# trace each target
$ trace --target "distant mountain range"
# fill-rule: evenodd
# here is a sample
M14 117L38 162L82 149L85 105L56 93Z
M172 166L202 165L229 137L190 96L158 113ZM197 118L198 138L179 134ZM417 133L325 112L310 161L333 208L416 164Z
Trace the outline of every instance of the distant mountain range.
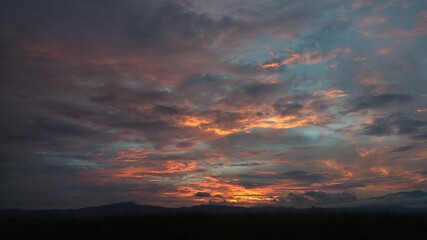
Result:
M422 191L414 191L400 192L379 197L364 200L360 200L353 203L348 206L377 206L392 207L390 206L396 207L419 208L427 208L427 192Z
M416 191L400 192L398 193L390 194L383 196L375 198L372 199L383 199L399 197L399 198L403 197L416 198L427 198L427 192L422 191L418 190Z
M308 208L298 208L273 206L253 207L248 208L231 206L211 205L202 205L190 207L172 208L144 205L140 205L130 202L125 202L107 205L90 207L77 209L57 210L34 210L6 209L0 210L0 219L11 218L44 218L48 219L57 218L92 218L116 216L144 215L161 214L192 214L196 213L213 214L254 214L258 213L279 214L305 214L348 213L383 213L406 214L427 214L427 192L419 191L413 191L409 192L401 192L387 195L380 197L357 201L351 205L345 207L325 208L314 207Z

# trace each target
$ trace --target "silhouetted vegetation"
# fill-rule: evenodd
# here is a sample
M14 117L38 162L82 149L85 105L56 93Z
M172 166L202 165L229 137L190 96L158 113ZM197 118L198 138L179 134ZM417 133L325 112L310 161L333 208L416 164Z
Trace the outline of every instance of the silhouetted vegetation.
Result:
M212 239L340 239L426 239L427 233L427 215L421 214L417 215L407 214L370 214L366 213L360 214L353 213L327 214L237 214L176 213L172 214L152 214L148 215L79 219L75 218L61 219L0 219L1 239L129 239L195 239L199 240Z

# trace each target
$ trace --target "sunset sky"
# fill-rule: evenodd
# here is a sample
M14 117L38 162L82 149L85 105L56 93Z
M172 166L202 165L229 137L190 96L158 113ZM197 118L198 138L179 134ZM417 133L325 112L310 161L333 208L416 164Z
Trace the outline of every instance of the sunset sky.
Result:
M313 205L339 206L348 202L401 191L427 190L427 1L423 0L217 0L213 1L201 0L116 0L6 0L0 2L0 106L0 208L69 208L130 201L142 204L175 207L204 204L296 206L309 202Z

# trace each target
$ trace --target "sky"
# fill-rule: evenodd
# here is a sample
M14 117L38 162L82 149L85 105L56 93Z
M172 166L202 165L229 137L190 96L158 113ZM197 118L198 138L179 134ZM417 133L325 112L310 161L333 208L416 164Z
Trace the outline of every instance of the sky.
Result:
M145 0L78 0L68 1L46 0L6 0L0 2L0 111L0 208L70 208L128 201L143 204L174 207L208 204L225 204L235 206L294 206L315 205L340 206L346 203L401 191L427 190L427 2L423 0L331 0L319 1L297 0Z

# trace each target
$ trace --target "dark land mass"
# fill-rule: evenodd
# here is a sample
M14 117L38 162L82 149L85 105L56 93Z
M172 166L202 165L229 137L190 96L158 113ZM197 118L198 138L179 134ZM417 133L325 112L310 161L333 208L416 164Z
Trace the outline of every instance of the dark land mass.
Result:
M164 214L127 215L96 218L69 218L51 219L17 218L0 220L1 239L114 239L232 239L363 239L426 239L427 233L427 215L423 214L351 213L283 213L279 214L259 213L228 214L190 213L163 213Z
M178 208L167 208L134 204L129 202L115 204L77 209L59 210L26 210L12 209L0 210L0 239L176 239L290 239L423 239L427 239L427 208L411 208L393 205L373 205L348 208L313 208L255 207L249 208L212 205L206 205ZM425 197L424 192L405 192L377 198L382 204L384 199L401 199L405 197L420 199Z
M396 206L369 206L346 208L321 208L317 207L305 208L273 207L274 206L256 207L249 208L218 205L202 205L190 207L172 208L144 205L140 205L130 202L121 203L76 209L56 210L32 210L10 209L0 210L0 219L83 219L113 217L154 215L189 215L193 214L220 215L239 215L258 214L281 215L295 214L298 215L308 215L319 214L323 215L358 214L366 215L373 214L406 215L427 215L427 208L412 208Z

